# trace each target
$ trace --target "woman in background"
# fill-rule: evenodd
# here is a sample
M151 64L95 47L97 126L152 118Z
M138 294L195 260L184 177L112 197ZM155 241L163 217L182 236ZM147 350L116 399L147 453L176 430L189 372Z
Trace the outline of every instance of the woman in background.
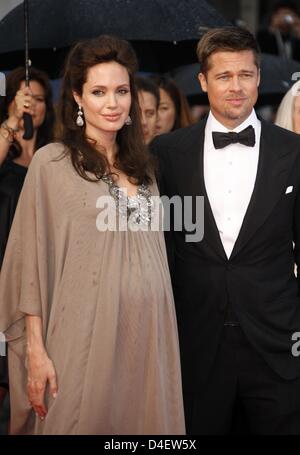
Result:
M9 232L18 200L30 162L36 150L52 141L53 137L54 117L54 112L50 82L47 75L43 72L34 68L30 68L30 86L25 88L25 68L19 67L8 74L6 80L6 96L0 98L0 213L1 217L0 230L0 270ZM23 123L23 115L26 111L32 116L33 124L33 137L29 140L23 139L24 130Z
M35 68L30 68L30 86L25 88L25 68L19 67L9 73L6 78L6 97L0 97L0 218L0 271L8 238L19 197L30 162L36 150L52 141L54 121L54 112L50 82L46 74ZM8 389L7 358L0 356L0 415L3 401ZM32 139L24 141L23 115L26 111L32 116L34 133Z
M154 138L156 134L156 128L158 117L158 110L160 98L159 97L159 90L157 86L150 77L136 77L135 80L136 85L138 94L138 98L141 116L141 121L144 140L145 144L149 145Z
M300 81L297 81L289 90L285 95L282 100L279 106L275 120L275 124L281 127L294 132L300 135Z
M159 87L160 99L158 110L158 118L156 128L156 134L158 135L191 125L193 123L192 120L188 103L185 96L171 78L164 76L156 76L152 78Z

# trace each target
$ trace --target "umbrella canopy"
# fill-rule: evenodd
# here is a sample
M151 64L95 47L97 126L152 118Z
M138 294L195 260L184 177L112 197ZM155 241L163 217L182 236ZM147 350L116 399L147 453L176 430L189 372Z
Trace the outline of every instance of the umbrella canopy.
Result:
M213 7L204 0L63 0L29 0L30 36L30 54L33 64L48 72L53 77L58 77L60 68L70 45L81 39L89 38L104 34L113 34L131 41L138 57L141 70L151 72L165 72L177 66L196 61L195 47L200 36L210 27L230 25ZM23 23L23 9L21 4L4 17L0 23L0 69L10 69L20 64L20 50L24 50Z
M300 72L300 62L290 59L283 58L279 57L269 54L262 54L261 73L261 78L260 93L263 94L285 94L286 92L295 82L292 77L294 73Z
M281 58L270 54L262 54L261 71L261 81L259 89L260 96L259 101L265 103L272 103L272 100L276 104L280 99L293 84L295 81L292 76L299 71L300 75L300 62L288 59ZM171 72L171 75L175 81L185 94L187 96L193 100L201 99L204 94L201 88L197 77L200 70L200 65L196 63L194 64L182 66Z
M29 0L30 28L30 44L32 48L45 48L69 46L80 39L94 37L101 34L113 34L131 40L179 41L197 39L202 35L204 29L228 24L222 16L209 4L204 0L65 0ZM0 53L15 51L23 47L23 31L21 26L23 19L23 7L19 5L3 18L0 24Z
M1 21L3 17L7 15L10 11L20 4L23 3L23 0L7 0L0 2L0 21Z

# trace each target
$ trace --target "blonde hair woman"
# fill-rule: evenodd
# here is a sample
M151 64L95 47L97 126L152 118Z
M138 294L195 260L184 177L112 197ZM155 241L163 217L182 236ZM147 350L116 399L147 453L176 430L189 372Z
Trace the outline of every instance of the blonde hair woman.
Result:
M283 98L279 107L276 115L275 124L281 127L294 132L300 134L300 80L293 85Z

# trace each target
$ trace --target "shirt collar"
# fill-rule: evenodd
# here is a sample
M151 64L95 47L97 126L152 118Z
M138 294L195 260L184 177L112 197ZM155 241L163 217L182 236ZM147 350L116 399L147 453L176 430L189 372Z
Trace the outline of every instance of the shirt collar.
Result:
M250 125L251 125L256 129L259 121L257 117L254 109L253 108L251 113L244 122L237 126L234 130L230 130L227 128L217 120L211 111L210 110L209 115L207 121L207 126L210 131L227 132L233 131L238 133L246 128Z
M257 142L259 138L259 132L260 122L258 119L254 109L253 108L251 113L243 123L239 125L234 129L230 130L220 123L210 111L207 120L205 131L205 138L206 146L209 150L214 148L212 137L212 131L222 132L226 133L232 131L237 133L248 127L250 125L252 125L255 131L256 139Z

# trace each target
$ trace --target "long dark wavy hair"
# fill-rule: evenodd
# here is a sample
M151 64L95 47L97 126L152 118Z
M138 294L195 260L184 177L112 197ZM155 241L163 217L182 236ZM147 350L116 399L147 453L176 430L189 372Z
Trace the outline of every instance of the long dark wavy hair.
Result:
M46 113L44 121L37 131L37 137L35 146L35 150L47 144L53 140L54 122L55 117L52 94L52 91L49 79L46 73L33 67L29 71L31 81L36 81L43 87L45 94ZM6 97L0 97L0 124L8 117L8 110L9 106L14 99L21 85L22 81L25 81L25 67L18 67L10 72L6 77ZM10 159L14 159L20 156L22 152L20 144L15 139L10 148L9 153Z
M105 154L96 149L94 143L87 139L85 132L85 127L77 127L76 122L78 106L73 97L73 91L82 97L83 86L87 79L88 70L95 65L106 62L116 62L125 67L129 75L131 95L131 101L130 116L133 124L129 126L124 125L117 133L116 140L119 149L113 166L127 175L131 182L138 184L151 183L152 167L152 161L143 140L137 92L134 79L134 74L138 67L136 56L130 44L126 41L112 36L103 35L97 38L83 41L76 44L70 52L67 58L64 71L61 94L58 109L61 132L59 138L66 147L66 153L70 154L72 163L78 174L87 181L97 181L110 172L109 164Z
M159 88L164 90L169 96L173 102L175 107L175 119L174 124L171 131L191 125L193 123L188 102L185 96L181 91L173 79L164 75L160 76L153 76L152 78L158 86Z

